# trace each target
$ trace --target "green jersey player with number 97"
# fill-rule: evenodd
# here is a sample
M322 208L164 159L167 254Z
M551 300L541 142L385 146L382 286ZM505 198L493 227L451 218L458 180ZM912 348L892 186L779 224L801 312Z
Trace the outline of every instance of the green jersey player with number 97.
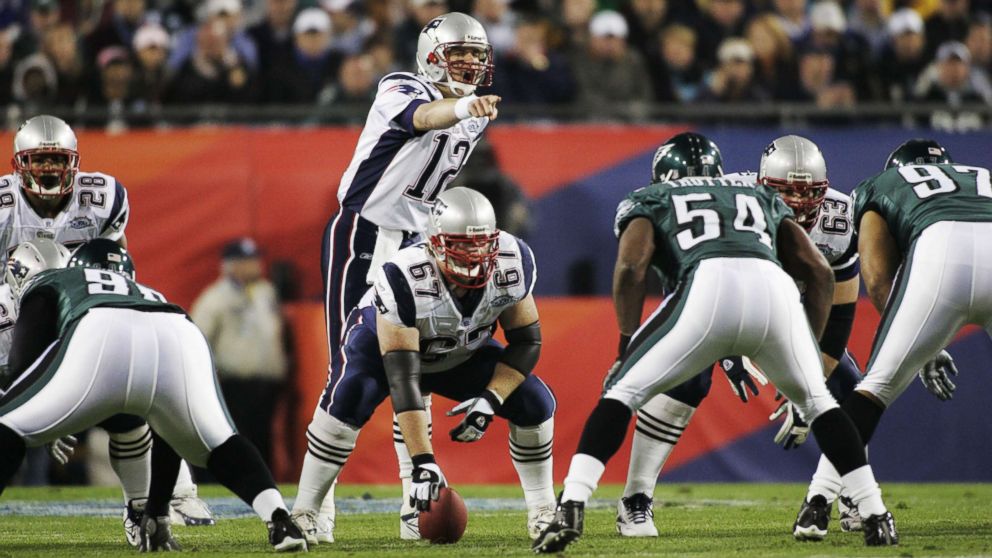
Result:
M854 191L854 213L862 262L862 275L870 300L882 315L864 379L842 405L855 423L867 444L884 412L909 385L918 373L931 392L937 387L950 394L954 388L946 373L956 373L949 355L943 350L963 326L976 323L992 335L992 243L992 183L989 168L954 163L945 149L932 140L910 140L899 146L889 157L884 171L862 182ZM822 458L810 486L808 494L830 496L838 491L842 483L828 462Z

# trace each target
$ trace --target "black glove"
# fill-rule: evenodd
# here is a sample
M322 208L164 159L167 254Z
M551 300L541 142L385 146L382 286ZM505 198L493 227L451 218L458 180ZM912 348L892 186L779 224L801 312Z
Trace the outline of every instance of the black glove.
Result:
M767 385L768 381L764 374L755 366L751 362L747 357L728 357L719 361L719 365L725 374L735 395L739 397L744 403L748 403L749 397L747 391L748 388L755 397L759 394L758 386L755 382L755 378L760 385Z

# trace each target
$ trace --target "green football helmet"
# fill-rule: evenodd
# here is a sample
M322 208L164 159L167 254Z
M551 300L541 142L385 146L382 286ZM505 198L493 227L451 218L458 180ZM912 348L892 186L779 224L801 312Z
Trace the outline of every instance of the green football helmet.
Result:
M954 162L947 150L936 141L928 139L910 139L899 146L890 154L885 165L885 169L910 165L935 164L949 164Z
M693 176L716 177L723 175L722 162L722 156L717 145L703 135L690 132L685 132L672 137L659 147L654 156L652 164L652 181L660 182Z
M80 246L73 252L66 267L70 268L77 267L83 267L101 269L122 273L133 280L135 276L135 268L131 257L128 252L115 241L104 238L95 238Z

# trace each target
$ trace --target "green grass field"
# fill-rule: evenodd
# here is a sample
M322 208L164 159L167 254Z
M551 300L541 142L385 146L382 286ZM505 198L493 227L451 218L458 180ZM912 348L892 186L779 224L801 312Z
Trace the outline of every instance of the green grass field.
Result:
M887 484L883 487L886 500L896 517L903 543L897 548L871 549L864 547L860 534L841 533L835 520L826 541L818 543L794 542L789 531L805 487L795 484L680 484L658 486L655 519L662 536L657 539L622 539L614 532L612 501L619 495L620 486L603 486L595 495L599 505L587 512L585 536L566 553L575 556L902 556L992 556L992 484ZM16 514L18 502L115 500L120 492L106 488L10 488L0 503L0 557L99 557L130 556L136 552L125 545L119 517L65 517ZM395 513L339 514L335 533L337 543L316 547L313 552L326 555L418 557L423 556L531 556L523 511L473 511L469 501L469 524L464 538L456 545L440 546L399 541ZM185 551L207 556L243 556L272 552L265 541L266 529L257 519L222 519L216 527L176 528L174 533ZM397 486L340 486L337 500L350 498L367 502L397 497ZM457 486L464 498L518 498L519 489L512 486ZM232 496L225 489L201 486L201 495L207 499ZM294 487L284 487L284 494L292 496Z

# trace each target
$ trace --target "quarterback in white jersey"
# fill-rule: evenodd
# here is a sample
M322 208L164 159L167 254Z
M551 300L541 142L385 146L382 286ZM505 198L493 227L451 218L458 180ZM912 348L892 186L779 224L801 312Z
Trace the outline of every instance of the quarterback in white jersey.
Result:
M382 79L352 159L341 180L338 191L339 209L330 219L323 235L321 268L324 287L328 354L333 357L341 346L346 319L374 278L374 272L400 248L413 242L425 229L429 208L461 170L491 120L497 118L498 95L475 95L476 88L490 85L494 69L492 49L482 24L464 13L452 12L436 17L425 25L418 37L417 74L401 72L389 74ZM400 533L403 538L420 538L413 511L405 507L401 510ZM400 479L408 487L412 463L398 434L395 445L400 464ZM334 517L333 496L320 514L321 532L329 542ZM306 460L319 459L314 448L321 440L310 442ZM303 484L321 485L325 479L304 477Z
M464 413L465 419L449 433L454 441L473 442L480 439L496 415L510 422L510 453L522 485L528 510L528 533L535 538L554 516L552 472L553 419L556 403L551 391L532 371L536 364L541 344L537 310L532 295L537 273L532 252L523 241L497 229L492 205L480 193L459 186L440 195L431 213L427 241L403 248L378 269L374 286L349 316L343 347L332 359L332 378L308 431L311 452L319 453L319 462L326 482L315 489L301 482L293 513L305 530L311 529L321 502L352 451L360 429L386 397L391 397L399 431L413 461L412 482L405 496L414 510L426 510L447 481L434 459L422 393L434 393L460 402L448 415ZM491 338L498 325L505 331L506 347Z

